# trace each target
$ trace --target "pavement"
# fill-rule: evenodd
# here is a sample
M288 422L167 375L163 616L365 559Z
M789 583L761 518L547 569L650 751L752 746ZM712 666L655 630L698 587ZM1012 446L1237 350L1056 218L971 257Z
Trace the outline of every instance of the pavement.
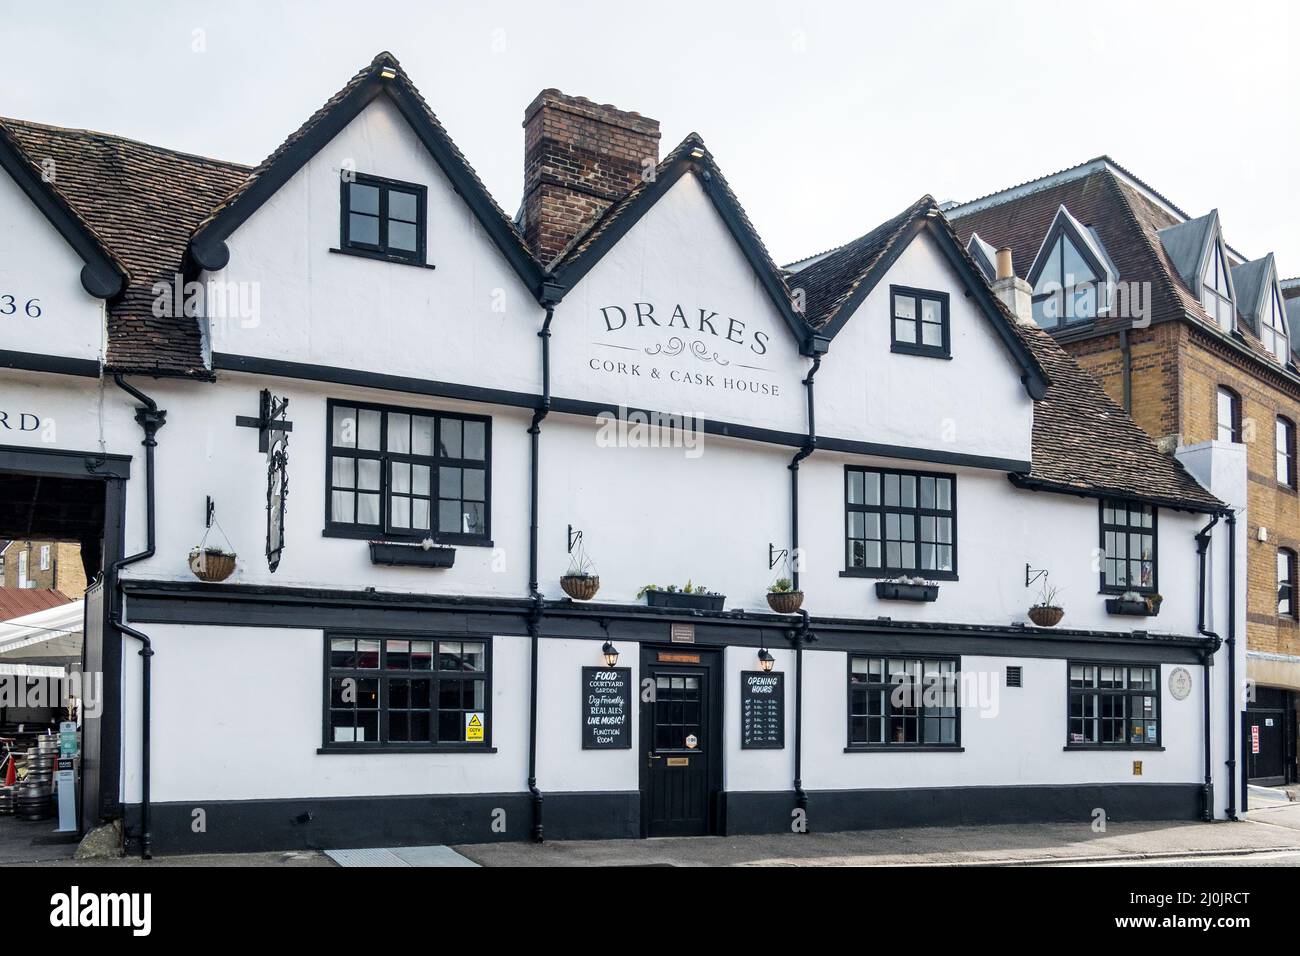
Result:
M1104 832L1094 832L1090 820L1077 823L1029 824L721 837L549 842L541 845L519 842L465 845L448 848L382 848L362 852L374 855L367 865L512 867L521 866L865 866L1059 865L1300 866L1300 803L1281 790L1258 794L1252 787L1249 812L1241 822L1109 822ZM357 864L358 854L308 851L173 856L72 860L77 845L51 833L50 823L29 823L0 816L0 865L168 867L182 866L329 867Z

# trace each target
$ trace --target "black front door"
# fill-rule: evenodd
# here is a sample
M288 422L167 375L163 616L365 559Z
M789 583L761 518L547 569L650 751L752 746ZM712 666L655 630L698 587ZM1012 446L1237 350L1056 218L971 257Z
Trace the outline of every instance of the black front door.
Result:
M680 836L707 835L718 832L718 822L722 759L720 659L717 651L642 647L642 680L648 682L641 697L641 742L644 753L641 773L642 827L645 836Z

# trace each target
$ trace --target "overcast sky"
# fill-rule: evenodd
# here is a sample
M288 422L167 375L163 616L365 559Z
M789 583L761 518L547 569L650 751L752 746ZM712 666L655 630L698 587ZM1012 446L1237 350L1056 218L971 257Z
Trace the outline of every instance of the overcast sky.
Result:
M1300 275L1300 6L1286 2L975 2L639 2L274 2L44 2L0 0L0 115L111 132L183 150L256 164L380 49L394 52L502 206L514 214L521 192L523 108L546 86L635 110L662 121L664 153L693 129L703 136L778 262L797 259L862 234L927 191L942 199L970 199L1107 153L1194 216L1218 207L1229 243L1252 258L1274 250L1283 276Z

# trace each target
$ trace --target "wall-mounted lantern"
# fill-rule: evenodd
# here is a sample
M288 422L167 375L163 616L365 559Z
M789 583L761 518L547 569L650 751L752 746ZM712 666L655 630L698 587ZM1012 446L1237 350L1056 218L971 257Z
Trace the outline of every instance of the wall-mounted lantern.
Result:
M615 667L617 664L619 653L617 649L610 641L606 641L601 649L607 666L611 668Z
M765 647L759 649L758 656L759 666L763 672L772 672L775 661L773 656Z

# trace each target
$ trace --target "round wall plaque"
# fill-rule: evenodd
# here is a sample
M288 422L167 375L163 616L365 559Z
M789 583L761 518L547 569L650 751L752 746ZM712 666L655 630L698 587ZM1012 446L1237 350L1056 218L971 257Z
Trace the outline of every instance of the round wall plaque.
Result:
M1192 688L1192 678L1188 670L1182 667L1176 667L1169 674L1169 688L1172 696L1177 700L1185 700L1189 695Z

